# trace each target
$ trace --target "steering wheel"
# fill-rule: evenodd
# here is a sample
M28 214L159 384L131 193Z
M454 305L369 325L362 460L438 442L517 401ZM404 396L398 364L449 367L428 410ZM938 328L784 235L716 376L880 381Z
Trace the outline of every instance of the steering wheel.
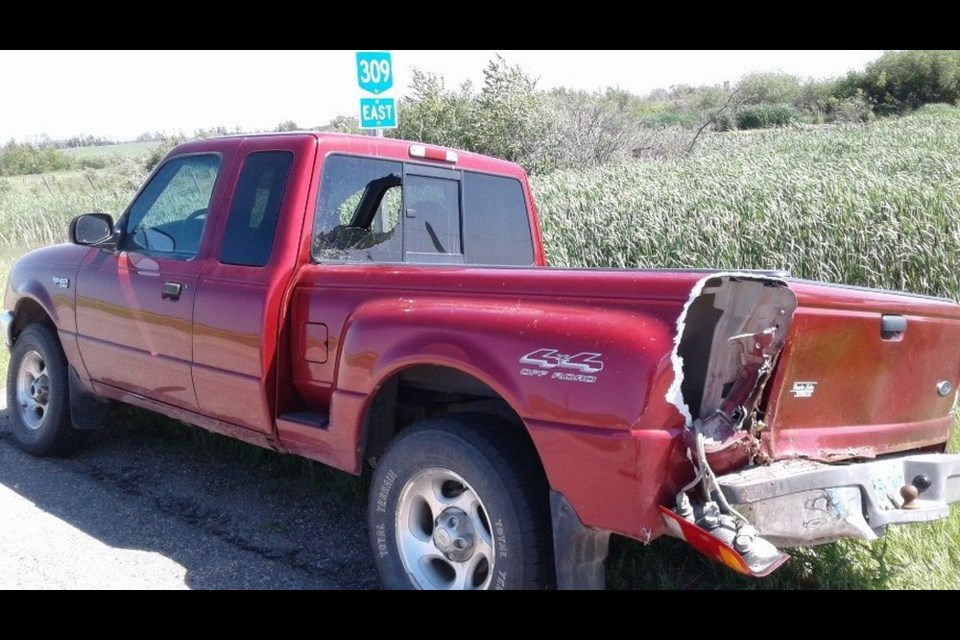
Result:
M165 251L172 251L176 244L174 237L166 231L153 227L138 226L132 231L130 239L138 248L150 251L154 250ZM155 234L154 239L164 238L169 241L169 247L157 247L155 242L151 244L151 234Z
M184 222L192 222L200 219L201 218L205 218L208 212L208 208L202 208L194 211L188 215Z

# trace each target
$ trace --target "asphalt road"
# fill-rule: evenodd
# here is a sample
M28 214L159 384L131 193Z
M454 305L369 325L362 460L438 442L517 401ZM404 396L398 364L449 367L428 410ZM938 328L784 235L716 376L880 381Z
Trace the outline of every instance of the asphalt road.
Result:
M185 427L126 412L109 429L97 433L89 448L66 459L37 459L21 452L9 437L7 410L0 411L0 589L304 589L375 588L379 585L369 554L359 481L317 469L315 474L291 470L280 455L225 443L221 438L190 438Z

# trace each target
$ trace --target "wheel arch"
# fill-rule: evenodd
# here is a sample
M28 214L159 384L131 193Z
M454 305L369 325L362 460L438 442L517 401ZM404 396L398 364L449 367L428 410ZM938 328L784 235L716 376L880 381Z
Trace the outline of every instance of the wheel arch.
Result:
M50 306L45 306L35 297L31 295L24 295L17 301L14 311L14 318L10 328L10 336L12 343L25 328L34 323L44 324L56 332L57 324Z
M529 443L536 456L538 465L544 470L543 462L519 409L519 401L508 393L503 387L472 368L463 364L410 361L399 363L385 371L371 393L362 417L359 449L361 460L375 461L394 437L409 426L427 418L460 413L487 414L512 424Z

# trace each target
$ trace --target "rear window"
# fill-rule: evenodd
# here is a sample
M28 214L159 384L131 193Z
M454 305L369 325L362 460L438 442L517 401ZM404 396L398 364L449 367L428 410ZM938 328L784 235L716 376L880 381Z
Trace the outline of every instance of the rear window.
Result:
M468 264L499 265L532 265L534 261L533 246L528 212L521 183L517 179L471 172L464 172L464 198L467 214L464 218L464 245L470 249L465 253Z
M438 256L462 257L460 180L420 175L407 175L404 180L405 208L404 224L405 260L409 262L424 261L435 261Z
M528 212L521 183L516 179L473 172L372 158L333 155L323 165L314 232L313 254L316 261L439 263L485 265L533 265L534 257Z

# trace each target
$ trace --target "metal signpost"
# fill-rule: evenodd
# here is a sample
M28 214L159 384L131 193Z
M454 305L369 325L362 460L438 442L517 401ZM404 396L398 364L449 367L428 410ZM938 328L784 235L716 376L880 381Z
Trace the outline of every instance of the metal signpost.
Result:
M397 104L394 97L383 95L391 90L394 84L391 53L387 51L358 51L356 55L358 84L362 91L366 92L359 102L359 127L364 130L373 129L377 137L383 137L383 130L397 128ZM377 97L370 97L366 94L372 94Z

